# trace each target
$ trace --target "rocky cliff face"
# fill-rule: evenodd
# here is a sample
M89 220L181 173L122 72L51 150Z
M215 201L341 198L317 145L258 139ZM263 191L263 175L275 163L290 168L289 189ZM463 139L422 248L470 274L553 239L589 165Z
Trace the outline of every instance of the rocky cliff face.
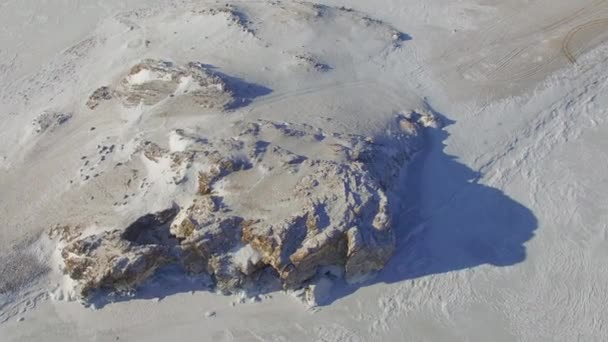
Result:
M76 291L83 297L87 298L95 289L109 289L123 291L129 291L153 274L156 270L174 260L171 251L172 239L167 232L166 226L178 211L175 207L158 213L145 215L140 218L124 229L109 231L84 237L72 237L73 232L64 230L63 238L68 240L66 246L61 250L61 255L64 260L64 272L77 283Z

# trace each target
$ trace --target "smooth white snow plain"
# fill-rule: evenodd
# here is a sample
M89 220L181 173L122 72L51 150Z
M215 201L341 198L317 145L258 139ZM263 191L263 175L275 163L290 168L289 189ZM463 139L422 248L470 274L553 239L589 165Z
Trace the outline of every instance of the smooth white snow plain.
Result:
M0 290L0 341L608 341L608 90L608 0L431 0L319 0L320 5L290 1L234 1L231 8L215 1L80 1L0 0ZM376 134L393 115L420 108L435 113L444 128L427 131L425 152L414 161L403 190L404 205L398 217L398 249L386 268L374 278L358 286L319 284L321 304L310 309L288 294L276 292L253 298L224 296L202 290L198 284L168 272L143 287L136 296L89 308L70 300L70 285L56 273L56 246L44 236L53 223L87 222L92 230L122 226L144 212L159 209L164 188L155 187L159 201L135 199L120 208L113 206L126 178L82 180L82 156L91 156L99 144L123 143L125 147L111 158L117 162L130 156L138 134L154 134L188 126L221 131L216 119L181 111L176 118L161 112L144 119L141 106L118 112L86 112L83 105L94 89L109 83L142 58L161 58L181 63L197 61L217 69L242 89L242 104L223 114L228 121L265 119L307 124L358 134ZM90 166L102 174L111 167L101 162Z

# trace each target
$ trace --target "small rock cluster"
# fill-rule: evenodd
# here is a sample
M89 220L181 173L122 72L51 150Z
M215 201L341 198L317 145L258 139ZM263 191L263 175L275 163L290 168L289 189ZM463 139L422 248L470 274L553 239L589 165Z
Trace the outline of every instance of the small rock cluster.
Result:
M247 19L247 15L242 11L232 4L224 4L226 5L197 10L193 10L192 13L202 15L208 15L212 16L221 15L225 15L231 24L237 26L244 32L254 35L256 33L252 27L252 22Z
M72 118L72 114L71 113L52 111L45 111L37 116L32 122L32 126L34 130L37 134L42 133L48 131L53 131L58 127L64 124Z

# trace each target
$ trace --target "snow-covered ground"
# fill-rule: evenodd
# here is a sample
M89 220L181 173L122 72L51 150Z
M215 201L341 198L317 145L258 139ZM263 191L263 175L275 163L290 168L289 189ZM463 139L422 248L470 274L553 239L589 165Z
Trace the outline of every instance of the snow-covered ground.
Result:
M0 1L0 290L0 341L161 341L165 340L204 341L603 341L608 339L608 239L608 183L605 176L608 163L608 5L605 0L461 0L318 1L332 8L322 20L315 19L325 8L292 2L251 1L233 2L238 12L199 13L216 1L26 1ZM162 203L135 200L117 209L113 203L124 194L123 184L103 177L84 182L81 156L96 153L97 144L125 143L124 151L111 157L116 161L128 158L134 133L148 134L189 125L222 132L220 121L182 111L174 117L158 112L145 119L137 106L124 112L81 110L92 90L115 81L120 73L142 58L162 58L181 62L197 61L211 65L244 88L243 105L225 114L228 121L258 119L294 122L363 135L377 133L395 113L424 108L435 113L444 128L426 131L424 152L413 162L403 193L404 204L397 221L398 249L385 269L375 278L359 286L334 285L322 306L309 310L291 296L278 291L256 299L223 296L200 290L200 286L168 273L143 288L136 298L118 301L96 309L61 300L55 272L54 245L44 237L53 223L76 222L105 227L123 225L146 210L156 210ZM94 172L110 169L100 162Z

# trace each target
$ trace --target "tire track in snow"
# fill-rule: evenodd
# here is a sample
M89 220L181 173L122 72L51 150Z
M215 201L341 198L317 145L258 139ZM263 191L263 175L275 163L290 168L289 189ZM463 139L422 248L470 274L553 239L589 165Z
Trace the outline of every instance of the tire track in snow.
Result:
M572 64L577 64L577 60L575 54L571 49L570 45L575 36L579 33L585 29L592 27L598 26L602 27L603 26L608 26L608 19L597 19L599 20L594 20L581 25L576 26L576 27L569 31L562 43L562 51L565 56Z

